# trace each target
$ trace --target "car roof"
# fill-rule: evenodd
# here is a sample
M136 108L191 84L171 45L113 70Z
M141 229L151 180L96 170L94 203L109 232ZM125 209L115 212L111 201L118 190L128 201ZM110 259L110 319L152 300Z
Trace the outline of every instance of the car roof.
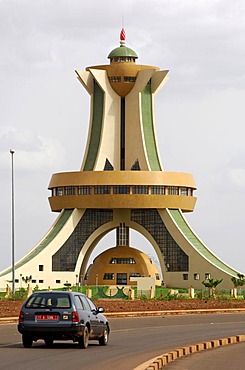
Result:
M79 292L67 291L61 291L57 290L53 291L51 290L47 290L49 291L41 291L35 292L31 295L42 294L59 294L78 295L78 294L80 295L85 296L85 294Z

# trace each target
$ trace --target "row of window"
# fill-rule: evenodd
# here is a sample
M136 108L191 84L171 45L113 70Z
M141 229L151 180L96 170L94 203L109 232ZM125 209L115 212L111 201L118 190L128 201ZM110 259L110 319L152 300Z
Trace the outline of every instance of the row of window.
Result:
M103 280L115 280L115 274L113 273L104 273L103 278ZM129 274L129 277L141 277L141 274L139 273L133 272Z
M135 258L111 258L110 263L111 264L134 264L136 263L134 259Z
M35 284L39 283L37 284L43 284L44 282L44 280L42 279L33 279L32 278L31 283ZM15 283L22 283L22 279L15 279ZM60 279L56 279L55 282L57 284L61 284L61 280Z
M186 187L171 186L157 185L110 185L93 185L95 186L87 185L82 186L69 186L53 188L52 191L52 196L74 195L78 194L79 195L104 194L144 194L167 195L174 195L189 196L193 196L193 189Z
M110 76L109 79L110 82L113 83L122 82L122 77L120 76ZM136 77L134 76L125 76L124 75L123 82L130 83L134 82L136 81Z
M198 273L194 273L193 277L195 281L196 280L200 280L200 274ZM211 275L210 273L205 273L205 280L206 280L210 279ZM186 273L184 274L183 275L183 280L188 280L189 278L188 274Z
M135 62L136 58L134 57L112 57L114 58L110 58L111 62L117 62L115 63L122 62Z

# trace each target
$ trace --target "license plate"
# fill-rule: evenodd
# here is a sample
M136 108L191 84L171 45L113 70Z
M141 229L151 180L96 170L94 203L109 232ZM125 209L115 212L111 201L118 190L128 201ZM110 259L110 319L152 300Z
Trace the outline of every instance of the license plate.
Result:
M36 316L37 320L43 321L41 320L52 320L50 321L55 320L57 321L58 319L58 315L38 315Z

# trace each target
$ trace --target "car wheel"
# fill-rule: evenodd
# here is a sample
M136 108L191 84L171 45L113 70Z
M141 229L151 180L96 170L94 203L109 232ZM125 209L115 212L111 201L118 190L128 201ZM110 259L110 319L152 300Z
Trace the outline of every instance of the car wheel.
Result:
M87 326L85 326L83 335L79 338L79 347L83 349L87 348L88 347L89 337L89 331Z
M32 346L33 341L31 337L27 335L22 335L22 341L24 348L31 348Z
M45 344L49 347L51 347L53 344L54 340L52 338L48 338L44 340Z
M103 346L107 345L108 343L109 338L108 329L109 328L105 327L104 330L103 334L101 338L99 338L99 344Z

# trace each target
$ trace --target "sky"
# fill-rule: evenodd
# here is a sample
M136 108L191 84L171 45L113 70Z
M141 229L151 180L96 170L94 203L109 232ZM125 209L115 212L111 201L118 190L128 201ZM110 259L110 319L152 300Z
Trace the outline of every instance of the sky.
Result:
M89 96L77 79L74 69L84 70L87 66L109 63L107 57L110 51L119 45L119 35L123 25L126 31L126 44L138 54L138 64L154 65L169 70L169 81L155 98L155 110L157 139L164 170L191 173L194 177L197 187L195 194L197 201L194 212L185 215L188 222L207 247L225 262L240 272L245 272L244 244L245 236L244 216L245 196L245 154L244 135L245 111L245 0L113 0L0 0L0 195L1 218L0 227L0 271L11 265L11 158L10 149L14 149L15 239L15 260L19 259L32 249L48 230L59 214L51 212L48 201L48 184L53 173L80 170L87 137L89 117ZM131 245L140 249L155 258L153 249L145 239L136 233L131 233ZM115 246L115 234L107 236L95 250L93 257L105 248Z

